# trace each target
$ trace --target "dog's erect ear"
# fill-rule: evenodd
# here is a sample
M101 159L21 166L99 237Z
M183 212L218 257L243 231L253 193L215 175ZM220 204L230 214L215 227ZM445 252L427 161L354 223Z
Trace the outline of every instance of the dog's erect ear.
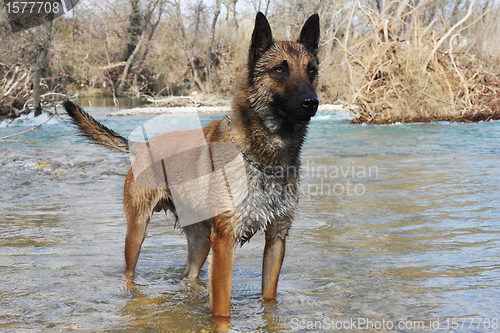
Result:
M271 28L265 16L260 12L258 12L255 21L255 25L250 46L248 63L250 67L254 65L258 58L272 45L273 41L272 35Z
M317 55L319 47L320 31L319 16L316 12L306 21L301 31L299 39L299 43L303 44L309 51L315 55Z

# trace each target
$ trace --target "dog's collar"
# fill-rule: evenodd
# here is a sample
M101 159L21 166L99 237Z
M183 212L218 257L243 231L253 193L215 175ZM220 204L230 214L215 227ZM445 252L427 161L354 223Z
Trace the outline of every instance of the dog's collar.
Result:
M228 120L229 137L236 149L246 162L253 166L260 171L268 175L274 175L275 171L272 169L268 167L264 168L257 162L249 158L242 150L237 144L231 134L231 126L232 122L230 117L227 113L226 116Z

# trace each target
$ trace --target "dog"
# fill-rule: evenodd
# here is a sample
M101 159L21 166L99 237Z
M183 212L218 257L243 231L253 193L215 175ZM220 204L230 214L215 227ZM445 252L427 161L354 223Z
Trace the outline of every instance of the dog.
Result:
M137 153L125 180L123 201L127 222L127 230L125 244L126 278L132 281L142 244L145 238L147 225L154 211L171 211L178 220L182 216L188 223L180 223L187 239L188 253L184 274L189 280L197 277L211 249L212 260L209 270L209 292L213 318L229 318L234 253L236 245L246 243L258 230L266 233L262 273L262 299L267 300L275 299L279 276L285 253L285 241L297 210L298 203L300 155L310 119L316 114L319 104L316 92L318 81L319 15L314 13L303 25L298 41L274 41L269 23L260 11L256 17L249 50L248 62L236 85L230 116L212 123L200 130L174 132L156 136L144 144L135 144L98 122L78 106L69 101L64 102L65 109L82 134L93 142L116 151ZM205 188L201 191L192 181L216 173L217 177L204 180Z

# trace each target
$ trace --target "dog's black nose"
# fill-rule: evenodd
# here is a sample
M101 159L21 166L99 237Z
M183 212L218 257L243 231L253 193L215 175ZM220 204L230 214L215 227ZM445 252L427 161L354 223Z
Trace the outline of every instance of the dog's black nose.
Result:
M316 112L319 105L319 102L317 97L315 96L306 96L302 101L302 107L307 111L314 114Z

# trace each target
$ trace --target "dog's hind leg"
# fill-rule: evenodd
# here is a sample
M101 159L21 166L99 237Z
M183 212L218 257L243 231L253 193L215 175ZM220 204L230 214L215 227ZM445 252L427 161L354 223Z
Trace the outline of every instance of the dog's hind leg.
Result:
M270 300L276 297L278 281L279 276L285 253L285 236L280 237L266 230L266 240L263 260L262 283L262 296L264 300Z
M127 231L125 241L125 255L126 267L125 271L127 279L131 280L133 278L135 269L139 256L140 251L144 240L146 235L146 231L151 215L144 212L132 212L127 214Z
M193 279L197 277L201 268L206 260L207 257L210 250L210 225L205 222L201 222L182 227L186 236L188 245L188 256L185 267L184 274L188 279Z
M142 244L146 236L146 230L154 209L159 200L160 196L158 190L147 190L140 187L135 183L132 171L129 171L125 184L124 195L124 206L127 222L127 230L125 242L125 255L126 267L125 271L127 280L132 280Z
M149 217L145 216L147 214L142 214L139 212L133 212L131 215L127 214L127 232L125 240L125 255L126 267L125 271L127 279L131 280L133 278L136 265L138 260L141 247L146 235L146 231L149 221Z

